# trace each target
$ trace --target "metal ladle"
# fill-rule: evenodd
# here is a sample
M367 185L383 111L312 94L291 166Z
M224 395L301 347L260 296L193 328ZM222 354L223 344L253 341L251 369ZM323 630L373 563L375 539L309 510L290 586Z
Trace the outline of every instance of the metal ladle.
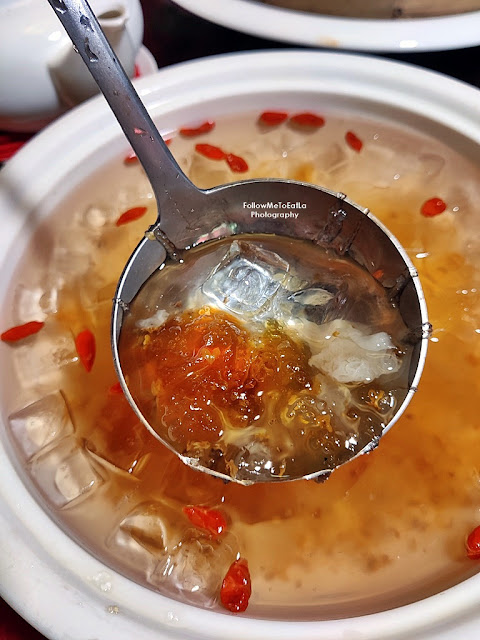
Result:
M384 287L397 306L414 342L408 377L408 391L381 435L396 422L414 394L423 369L430 327L428 322L425 302L417 273L399 242L371 214L368 209L362 209L341 194L308 184L287 180L270 179L242 181L205 190L197 189L184 174L167 147L109 44L86 0L48 0L53 8L104 95L150 180L158 207L158 219L148 230L130 258L119 280L112 313L111 342L116 369L127 398L139 417L152 434L181 457L185 463L228 480L233 479L225 474L199 465L197 460L182 455L161 438L138 408L126 383L119 355L119 344L123 323L130 305L146 282L168 259L178 259L191 247L211 239L239 234L273 234L309 240L352 258L372 274L381 267ZM296 220L264 219L252 220L243 203L270 202L303 202L306 206ZM325 479L333 469L319 469L303 478ZM373 438L357 455L370 451L378 442L378 438Z

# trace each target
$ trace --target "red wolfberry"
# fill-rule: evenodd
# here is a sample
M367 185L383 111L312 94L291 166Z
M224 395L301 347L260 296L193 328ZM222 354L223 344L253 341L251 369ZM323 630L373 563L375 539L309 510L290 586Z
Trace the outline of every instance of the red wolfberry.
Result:
M133 151L126 155L123 161L125 165L137 164L139 162L138 158L134 152Z
M119 381L117 381L117 382L110 386L108 392L113 395L122 394L123 394L123 390L121 385Z
M0 335L0 339L5 342L15 342L21 340L38 332L44 327L44 322L35 321L31 321L22 325L16 326L9 329L4 332Z
M219 147L208 144L196 144L195 150L202 155L210 159L217 160L221 160L226 158L226 153Z
M222 583L220 594L220 598L223 606L230 611L236 613L245 611L248 605L249 599L251 595L251 582L247 560L240 558L232 563Z
M444 212L447 207L446 203L442 199L435 197L424 202L421 208L421 213L426 217L433 217Z
M134 221L142 217L147 211L147 207L136 207L128 210L121 214L121 215L116 222L116 226L120 226L127 223Z
M137 155L132 151L127 155L125 156L124 161L123 161L125 165L137 164L139 161ZM173 138L163 138L164 141L167 146L170 146L172 139Z
M226 156L226 161L232 172L241 173L248 171L249 168L247 163L242 157L229 153Z
M295 124L305 127L314 128L319 128L324 126L325 122L324 118L313 113L306 112L304 113L300 113L295 115L290 118L290 121Z
M269 126L275 126L280 124L284 122L288 118L288 114L284 112L268 111L264 111L259 117L259 122L264 125Z
M378 269L372 273L372 276L376 279L378 280L382 278L384 274L384 270L382 269Z
M141 71L138 65L136 63L134 66L134 78L138 78L142 76Z
M76 336L75 341L76 350L82 364L87 372L90 372L94 363L96 352L96 345L95 338L92 332L88 329L82 331Z
M350 131L348 131L345 135L345 139L347 143L354 151L359 152L360 152L363 146L363 141L359 138L358 138L356 134Z
M180 129L180 134L187 137L191 137L207 133L211 131L215 127L215 123L212 121L206 121L200 125L192 128L186 127Z
M221 512L215 509L209 509L197 506L187 506L183 508L183 512L194 526L208 531L212 536L216 537L226 530L227 524L225 517Z
M480 526L478 526L468 535L466 542L466 549L468 558L473 560L480 559Z

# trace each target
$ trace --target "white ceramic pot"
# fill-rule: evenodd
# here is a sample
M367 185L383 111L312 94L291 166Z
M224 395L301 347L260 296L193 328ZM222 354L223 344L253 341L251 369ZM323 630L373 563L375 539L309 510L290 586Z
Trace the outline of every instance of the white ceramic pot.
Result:
M98 90L83 62L73 48L71 41L48 3L34 0L4 0L0 7L0 22L2 26L2 39L0 45L0 129L16 131L36 131L69 108L94 95ZM139 0L92 0L92 8L129 76L133 77L135 61L143 39L143 15Z
M32 496L20 473L20 465L10 446L4 426L1 432L0 461L0 528L3 537L0 552L0 594L20 613L51 640L99 638L106 640L130 640L133 636L145 640L292 640L354 640L375 640L413 638L420 640L476 640L480 632L480 576L473 577L444 592L409 605L362 617L328 621L294 622L236 617L203 610L172 600L147 589L118 574L83 549L62 530ZM422 122L431 133L441 131L445 138L463 136L465 151L475 153L480 141L478 114L479 92L461 83L416 68L382 60L339 54L288 51L224 56L188 63L166 69L137 83L142 97L165 133L185 123L270 107L277 100L296 110L320 97L359 113L367 111L380 117L409 123ZM1 325L9 326L9 283L34 227L96 171L125 153L126 145L119 128L103 100L95 99L65 115L25 146L0 174L0 214L2 221L0 253L4 257L0 287ZM7 399L12 392L9 371L1 371L2 418L6 422ZM97 184L94 192L100 196L105 185ZM65 145L64 131L69 131L69 145Z

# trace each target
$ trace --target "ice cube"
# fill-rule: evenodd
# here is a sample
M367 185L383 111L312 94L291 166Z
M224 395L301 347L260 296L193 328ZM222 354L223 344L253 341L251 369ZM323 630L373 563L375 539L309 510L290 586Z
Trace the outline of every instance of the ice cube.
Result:
M284 281L289 269L288 263L275 253L264 249L252 243L244 241L234 241L221 262L213 271L203 285L202 290L204 294L213 300L219 305L236 314L240 315L258 313L267 309Z
M93 261L93 257L98 250L98 242L92 233L86 230L73 230L69 229L60 231L56 239L52 254L50 269L55 272L61 274L66 278L69 278L81 275L87 272Z
M92 465L88 454L78 440L73 436L66 437L46 448L41 451L31 459L28 466L33 480L37 487L49 503L59 508L64 507L85 497L101 485L103 480Z
M188 602L210 608L215 606L219 595L221 584L230 566L237 556L237 544L235 538L231 535L222 535L219 539L214 539L197 530L189 529L178 543L158 565L148 581L157 587L176 591Z
M168 499L174 500L181 504L217 504L221 502L224 491L224 485L216 478L207 474L200 474L200 481L199 478L199 472L193 469L188 465L183 463L177 456L172 456L167 464L162 478L158 485L158 490ZM176 481L172 482L173 477Z
M227 164L223 161L213 161L199 154L194 154L190 163L186 160L180 163L183 169L188 171L189 178L200 188L204 189L208 189L213 187L231 182L231 173ZM191 166L188 168L188 163Z
M328 174L332 172L337 171L347 163L348 159L348 155L345 146L335 142L320 148L315 156L314 164L317 169Z
M308 334L309 343L313 354L309 361L310 365L315 367L341 383L352 383L369 382L378 378L383 375L397 372L401 365L401 360L396 356L390 336L384 332L369 334L366 329L343 320L338 319L320 326L304 321L304 329Z
M57 305L58 291L56 287L33 286L27 286L20 284L15 290L13 304L15 314L19 323L28 322L32 317L38 320L43 320L49 315L57 312Z
M153 574L159 562L167 559L169 546L174 547L178 542L179 536L176 532L176 524L179 519L179 512L166 503L157 501L148 501L138 505L122 519L118 527L106 541L107 547L114 553L121 556L125 565L142 572L148 577Z
M399 182L411 186L412 180L416 181L418 189L419 180L424 184L431 182L441 174L446 161L440 156L412 146L404 137L390 133L386 135L379 133L372 136L367 134L359 136L364 139L365 144L360 154L351 150L349 162L334 168L332 172L344 185L348 184L353 181L381 189L396 187ZM350 190L345 186L341 188L351 196Z
M96 271L91 274L85 274L78 286L78 291L81 303L83 309L93 312L97 310L98 306L106 302L112 307L117 283L116 281L109 281Z
M63 375L61 368L76 362L78 358L72 333L61 326L52 318L48 318L42 330L24 342L17 344L12 352L12 357L17 376L21 384L26 387L46 382L54 388L59 386Z
M444 158L440 155L429 153L424 153L419 155L417 159L418 165L416 173L421 176L423 184L430 182L440 175L446 163Z
M46 396L9 416L8 420L13 437L25 458L29 459L48 445L74 432L74 428L62 393L58 391Z
M132 416L129 420L121 414L119 418L113 409L110 415L110 422L102 417L98 424L99 427L94 434L91 434L88 443L88 449L101 466L116 473L126 473L133 477L137 477L145 467L150 457L148 440L149 436L143 424L138 421L132 412ZM123 397L119 401L127 403Z

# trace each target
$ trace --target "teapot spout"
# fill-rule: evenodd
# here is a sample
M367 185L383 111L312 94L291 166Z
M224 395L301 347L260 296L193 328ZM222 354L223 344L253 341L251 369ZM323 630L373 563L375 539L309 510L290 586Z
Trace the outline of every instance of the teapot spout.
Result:
M73 107L98 93L98 87L78 54L73 48L72 44L68 41L53 57L48 66L50 75L60 101L67 108ZM100 12L96 14L101 27L129 77L133 77L135 65L135 59L138 51L131 39L126 27L129 16L127 8L123 5L116 3L109 7L103 6Z

